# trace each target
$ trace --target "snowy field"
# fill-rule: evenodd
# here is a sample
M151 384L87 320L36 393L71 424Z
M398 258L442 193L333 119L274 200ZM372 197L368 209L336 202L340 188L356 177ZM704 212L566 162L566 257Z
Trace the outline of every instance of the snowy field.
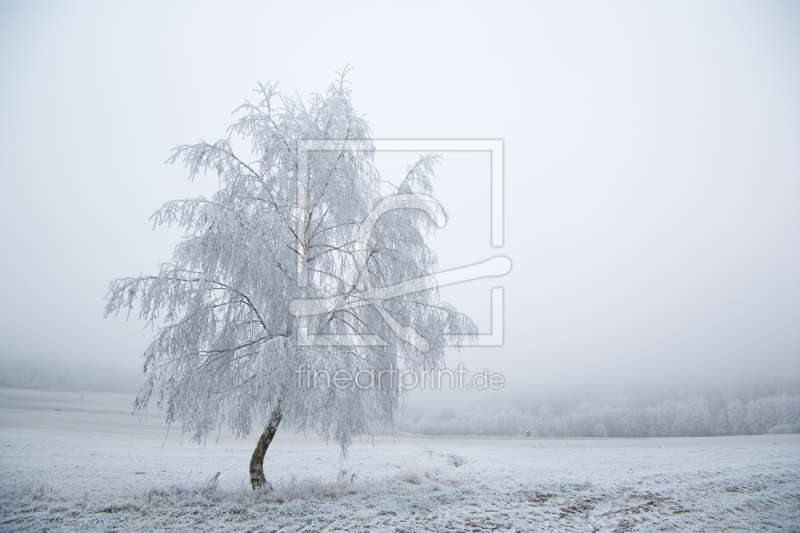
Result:
M243 532L304 531L800 531L800 434L729 437L642 439L443 438L409 435L353 444L345 462L340 462L338 448L314 438L280 431L267 454L264 468L274 490L257 494L249 489L247 467L255 439L236 440L224 432L203 446L182 439L177 427L167 437L162 417L154 416L140 426L129 411L134 396L125 394L33 391L0 388L0 531L238 531Z

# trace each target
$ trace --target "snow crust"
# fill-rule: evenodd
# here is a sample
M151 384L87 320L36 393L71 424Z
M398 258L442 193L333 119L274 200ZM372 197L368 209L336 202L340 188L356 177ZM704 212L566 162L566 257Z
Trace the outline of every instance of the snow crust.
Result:
M431 437L407 434L354 443L347 458L341 461L339 447L309 436L280 431L265 457L265 472L274 490L254 493L250 488L247 467L256 436L240 441L225 433L202 446L180 436L180 428L172 428L167 438L162 416L152 416L140 425L130 413L133 395L89 392L49 392L0 388L0 531L636 531L800 531L800 434L724 437L627 439L550 439L515 437Z

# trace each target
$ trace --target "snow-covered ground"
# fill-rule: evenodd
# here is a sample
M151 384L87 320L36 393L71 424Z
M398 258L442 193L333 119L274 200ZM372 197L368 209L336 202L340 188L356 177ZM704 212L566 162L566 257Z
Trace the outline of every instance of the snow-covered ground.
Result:
M133 395L0 389L0 531L434 531L750 531L761 530L800 531L800 435L645 439L444 438L409 435L353 444L345 461L341 463L338 448L311 437L281 431L267 453L265 470L274 490L256 494L249 490L247 468L255 437L239 441L223 431L218 439L201 446L182 438L177 427L167 436L162 417L155 415L140 426L130 412ZM208 482L220 471L216 484Z

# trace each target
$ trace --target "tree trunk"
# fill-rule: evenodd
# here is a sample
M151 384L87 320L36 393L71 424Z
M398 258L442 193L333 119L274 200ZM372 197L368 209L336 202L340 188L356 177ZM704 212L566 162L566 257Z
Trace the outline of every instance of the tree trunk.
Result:
M265 454L276 433L276 432L282 416L279 405L272 413L269 422L261 436L253 453L250 464L250 475L251 485L254 491L261 487L267 482L263 472L263 463Z

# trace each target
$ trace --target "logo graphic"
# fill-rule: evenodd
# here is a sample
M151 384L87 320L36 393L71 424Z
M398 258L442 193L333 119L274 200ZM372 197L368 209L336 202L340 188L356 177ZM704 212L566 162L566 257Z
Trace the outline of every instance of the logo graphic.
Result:
M399 338L422 351L428 351L428 342L412 328L401 326L382 306L383 301L406 294L486 277L501 276L511 271L511 260L505 256L496 256L480 263L421 277L386 287L372 287L369 276L361 275L366 284L365 290L321 299L295 299L290 304L290 313L295 316L308 316L372 305ZM503 140L379 140L363 141L301 140L298 144L298 204L300 213L306 213L308 205L308 151L404 151L427 152L454 151L489 151L491 155L491 201L492 247L503 247ZM396 209L417 209L426 212L439 228L445 225L444 209L433 197L420 194L399 194L383 197L358 228L355 242L364 244L363 248L355 251L359 274L364 274L367 262L366 241L381 215ZM503 287L492 288L492 330L490 334L468 335L447 335L444 340L449 345L503 346ZM299 341L300 345L388 345L383 339L376 335L311 335L306 328L299 328ZM298 284L302 287L308 284L307 254L301 253L298 262ZM304 217L298 217L298 235L304 234Z

